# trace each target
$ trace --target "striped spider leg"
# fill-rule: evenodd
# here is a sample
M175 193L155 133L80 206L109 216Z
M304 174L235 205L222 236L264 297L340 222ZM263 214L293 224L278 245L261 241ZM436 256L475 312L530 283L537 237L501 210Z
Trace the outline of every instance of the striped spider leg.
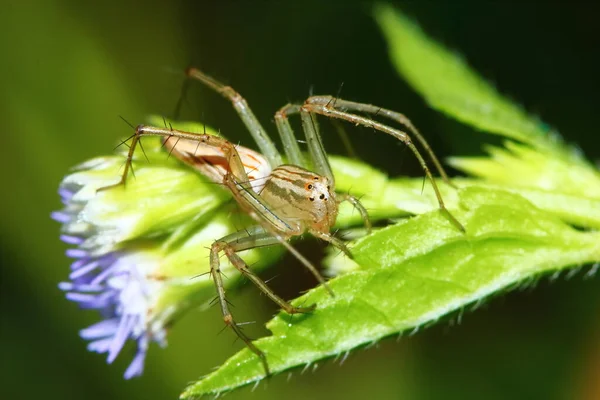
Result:
M303 105L289 104L283 107L276 113L275 118L279 126L284 128L280 131L285 131L287 136L293 137L293 133L287 120L287 116L291 114L300 114L304 131L311 155L315 161L317 171L333 180L333 176L321 140L315 118L316 113L330 118L343 120L389 134L404 143L414 154L424 171L434 190L440 210L446 215L450 222L463 232L466 232L464 227L445 206L443 199L436 182L426 162L408 134L401 130L392 128L374 120L349 112L350 111L365 113L388 118L407 127L425 150L443 179L448 185L455 187L450 181L445 171L426 140L407 117L400 113L369 104L359 103L336 98L329 96L310 96Z
M319 132L315 116L317 114L331 118L343 120L389 134L404 143L414 154L432 185L441 211L445 214L449 221L464 233L465 228L446 207L436 182L427 164L408 133L362 116L347 111L359 112L387 118L405 126L420 143L445 182L454 188L443 167L425 139L406 116L397 112L373 105L349 101L328 96L311 96L302 105L289 104L280 109L275 115L275 120L289 164L308 168L288 120L287 115L299 113L313 166L317 173L329 179L332 191L335 191L335 180ZM222 84L195 68L189 68L186 72L189 77L197 80L229 99L254 138L262 152L272 165L279 165L281 158L274 145L248 106L244 98L231 87ZM369 232L371 227L366 210L354 196L339 194L340 201L349 201L360 213Z

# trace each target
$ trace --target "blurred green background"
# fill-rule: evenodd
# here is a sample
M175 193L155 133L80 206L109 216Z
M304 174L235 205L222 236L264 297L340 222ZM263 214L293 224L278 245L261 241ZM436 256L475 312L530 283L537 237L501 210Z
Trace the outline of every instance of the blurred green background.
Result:
M48 216L60 206L56 186L70 167L90 157L111 152L116 139L131 133L118 115L138 125L151 112L170 116L178 99L183 77L181 71L190 63L235 87L247 98L259 118L273 134L272 114L287 101L302 101L309 93L336 94L343 82L342 97L400 110L410 116L441 156L479 151L479 141L489 139L428 109L422 100L403 83L390 65L383 40L370 14L371 2L176 1L148 4L133 1L107 2L93 6L77 1L4 1L0 15L0 102L4 129L0 161L3 184L1 227L1 398L174 399L187 383L208 372L241 347L229 332L218 334L223 327L217 309L191 313L172 329L167 350L151 347L144 377L126 382L121 377L132 355L126 351L109 367L104 356L88 353L77 331L97 320L95 313L79 311L57 288L57 283L67 278L69 261L58 238L59 225ZM398 342L388 338L373 348L355 351L344 364L325 362L314 372L294 371L290 379L278 375L252 392L249 387L231 394L229 398L305 398L532 399L599 399L600 391L600 278L583 279L581 274L569 280L541 280L533 290L514 292L495 299L478 311L464 315L459 325L441 324ZM479 72L562 133L570 141L578 143L590 160L600 159L597 112L600 89L600 27L597 23L598 7L591 4L551 5L462 2L451 5L412 2L398 5L435 38L464 55ZM249 145L249 138L227 102L197 85L193 85L182 117L206 121L232 139ZM360 157L394 174L420 173L410 156L388 138L353 128L350 132ZM231 298L241 319L258 321L254 335L266 334L260 327L277 309L251 285L245 285ZM265 278L278 275L271 286L288 299L314 284L304 271L282 263L264 274ZM324 138L330 152L345 153L334 134ZM303 252L322 251L313 242L300 245Z

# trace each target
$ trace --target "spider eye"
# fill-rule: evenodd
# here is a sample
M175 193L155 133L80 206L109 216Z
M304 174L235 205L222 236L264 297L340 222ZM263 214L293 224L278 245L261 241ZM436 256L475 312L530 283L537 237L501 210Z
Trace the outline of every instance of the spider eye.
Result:
M322 193L319 197L321 200L325 198L325 195L323 194Z
M314 197L310 197L309 199L310 201L314 201L316 199Z
M308 184L307 188L309 189L309 190L313 188L313 185L312 184Z

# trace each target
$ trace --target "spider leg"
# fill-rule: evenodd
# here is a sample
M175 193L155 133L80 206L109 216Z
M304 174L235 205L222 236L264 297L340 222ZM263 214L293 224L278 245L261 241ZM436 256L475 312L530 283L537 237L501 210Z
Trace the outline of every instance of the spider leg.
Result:
M225 295L225 290L220 269L218 255L224 245L223 242L217 242L211 247L210 260L210 272L214 282L217 292L223 318L226 325L232 328L236 335L245 343L247 347L259 357L265 371L266 376L270 375L269 368L265 354L253 344L250 338L246 336L240 327L234 320L229 308Z
M376 116L382 116L405 126L423 147L444 181L451 186L455 187L450 181L446 172L435 154L432 150L425 138L413 124L408 117L401 113L369 104L360 103L332 97L330 96L313 96L306 101L312 104L316 104L323 105L344 111L362 112Z
M372 225L370 220L366 208L362 204L359 199L354 196L347 194L341 193L343 194L337 193L338 200L338 204L344 201L351 203L354 208L359 211L367 232L367 234L370 234L372 230Z
M302 106L297 104L287 104L275 113L274 119L282 141L286 155L288 163L295 165L301 166L308 169L310 167L305 161L288 119L288 115L299 114ZM350 158L356 158L356 154L350 142L347 134L342 124L335 120L332 121L340 139L345 147Z
M318 97L313 105L313 98L309 98L301 108L301 115L304 121L308 121L308 117L312 119L314 114L319 114L331 118L341 119L352 123L356 125L360 125L380 131L388 134L403 142L414 154L432 185L438 201L439 207L447 216L452 223L460 230L465 232L465 228L446 208L439 189L427 164L407 133L401 130L395 129L371 119L343 111L338 110L331 99L328 103L323 104L324 96ZM305 131L310 145L309 135L311 132ZM319 145L312 145L316 147Z
M301 163L297 164L304 167L308 167L305 163L289 122L288 115L300 113L302 106L292 104L288 104L281 108L275 115L275 120L283 142L286 155L289 160L295 160ZM316 167L319 173L328 176L333 188L335 187L335 178L330 168L328 159L320 139L320 134L314 118L307 118L302 113L304 126L307 130L307 140L312 141L313 145L309 147L313 160L318 159ZM337 194L342 198L337 202L347 201L351 203L360 213L368 233L371 233L371 223L369 219L367 211L357 198L348 194Z
M331 244L335 247L341 250L347 256L351 259L354 258L352 254L344 242L329 233L325 233L315 230L309 230L310 233L316 237L321 239Z
M303 107L301 107L300 112L302 124L311 158L317 173L328 178L331 183L332 190L335 190L335 178L333 173L325 150L322 142L317 123L315 114L303 111Z
M309 168L302 156L289 123L287 115L301 113L302 124L314 170L319 174L328 178L331 184L332 190L334 190L335 184L335 178L330 166L320 135L316 119L313 114L301 112L303 106L292 104L288 104L280 109L275 115L275 120L287 155L290 160L294 159L301 162L300 164L294 164L307 168Z
M306 161L303 156L286 114L294 114L299 113L301 105L289 104L277 111L274 117L277 128L281 138L288 163L306 168L307 166Z
M224 321L247 346L253 352L259 357L264 368L266 376L271 375L265 354L254 344L235 321L229 307L226 297L226 293L221 275L220 264L218 255L222 251L227 257L231 264L288 314L309 313L316 308L315 304L305 307L295 307L274 293L261 278L252 272L237 252L250 249L278 244L279 240L266 231L260 226L254 226L219 239L211 246L210 261L210 270L217 292L220 306Z
M283 163L281 156L273 143L243 97L232 88L221 83L197 69L190 66L185 72L188 77L199 81L232 102L233 106L256 142L261 152L267 159L273 169Z
M250 270L246 264L236 253L240 251L256 248L270 246L279 244L279 240L266 231L260 226L253 226L229 235L216 242L223 242L222 246L222 250L234 266L247 278L251 281L273 301L283 309L286 313L290 314L307 313L311 312L316 308L315 304L305 307L296 307L284 300L272 291L263 280Z
M260 196L250 189L242 185L231 175L226 175L223 182L230 190L238 203L257 223L279 243L281 244L311 272L319 282L333 297L333 292L329 287L325 279L318 271L316 267L291 245L287 240L291 237L303 233L298 231L286 221L279 216Z
M186 132L168 128L162 128L139 125L136 129L135 133L132 138L127 157L123 173L120 180L115 184L100 188L97 190L104 190L121 185L125 185L128 173L133 161L136 146L140 141L143 136L163 136L167 141L172 138L177 138L177 140L171 149L172 152L180 139L190 140L199 143L212 149L216 149L227 161L229 172L241 186L251 188L251 185L239 154L234 145L225 139L209 134L201 134Z

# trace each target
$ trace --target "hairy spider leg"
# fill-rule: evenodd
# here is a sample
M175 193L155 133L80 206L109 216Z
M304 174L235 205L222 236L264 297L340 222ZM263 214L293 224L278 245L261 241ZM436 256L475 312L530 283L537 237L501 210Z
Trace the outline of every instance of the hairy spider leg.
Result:
M187 68L186 74L189 78L196 79L232 102L234 108L252 135L264 156L268 159L270 164L273 169L282 165L282 159L266 132L249 107L247 101L231 87L223 84L195 68ZM308 165L302 154L287 118L280 119L276 113L275 119L278 130L280 134L288 162L293 165L308 169ZM331 191L335 191L335 180L316 127L316 121L312 115L310 124L304 124L306 129L311 129L310 137L312 142L318 143L318 149L308 146L313 163L318 165L317 172L328 178L331 184ZM367 212L358 199L352 196L348 195L343 197L344 201L350 201L359 211L369 232L371 227ZM313 234L329 242L347 254L350 254L346 246L342 246L341 242L328 233L322 232L316 233L309 230L309 233ZM250 201L260 203L261 199L255 199ZM290 250L291 246L285 245Z
M401 113L370 104L360 103L332 97L333 96L312 96L306 101L311 104L318 104L331 107L343 111L361 112L373 115L374 117L381 116L389 119L407 127L411 133L419 142L423 147L443 180L450 186L455 187L450 181L446 172L439 160L424 137L414 125L408 117Z
M332 190L335 190L335 177L331 169L328 158L321 140L316 119L310 115L306 116L302 120L311 158L318 173L327 177L331 183ZM286 157L291 160L295 160L302 165L306 165L304 158L296 140L287 115L300 113L301 109L301 105L288 104L276 112L274 118L284 146ZM372 226L367 211L358 198L349 194L338 194L338 204L344 201L350 202L357 211L358 209L368 234L371 232Z
M374 120L343 111L337 108L351 109L376 114L378 111L382 115L408 126L424 147L429 154L442 176L448 179L446 174L424 137L420 134L408 119L402 114L370 105L346 101L328 96L313 96L306 100L303 105L289 104L281 108L276 114L275 118L279 125L289 127L288 114L300 114L308 146L312 156L316 159L315 166L317 172L326 176L330 175L334 180L315 121L315 113L331 118L335 118L378 130L391 135L404 143L415 155L432 185L441 210L457 228L464 232L464 227L446 208L438 187L425 161L407 133L380 123ZM343 200L351 201L356 199L347 198ZM357 208L362 215L361 208ZM290 134L291 129L285 134Z
M414 154L432 185L437 198L440 209L459 230L465 233L465 228L452 214L445 206L442 196L427 164L407 133L401 130L395 129L371 119L343 111L337 110L338 106L333 101L323 102L327 97L331 100L332 98L327 96L315 96L306 100L300 111L303 121L313 118L315 113L330 118L335 118L347 121L357 125L361 125L365 127L374 129L388 134L403 142ZM307 139L310 145L309 131L304 130L307 135ZM317 143L312 145L316 147L320 145Z
M340 193L336 196L338 196L338 204L347 201L358 211L365 226L366 232L369 235L372 231L372 224L369 217L368 212L358 198L354 196L347 193Z
M205 146L212 147L219 150L228 161L229 171L242 186L251 188L251 184L246 173L244 166L237 151L232 143L215 135L194 133L181 131L168 128L161 128L142 125L138 125L132 138L121 179L117 183L103 187L97 190L104 190L121 185L125 185L128 174L132 164L136 147L140 140L144 136L160 136L169 139L173 137L200 142Z
M275 294L262 279L250 270L242 258L238 256L237 252L254 248L278 244L279 240L266 231L260 226L255 226L226 236L218 240L211 246L210 259L210 272L216 288L223 319L226 325L232 328L239 338L243 340L247 347L259 357L267 376L271 375L265 354L252 342L235 321L230 311L220 269L219 252L223 252L236 269L251 281L273 301L279 305L287 314L310 313L316 308L315 304L305 307L295 307Z
M272 168L276 168L283 163L281 156L277 150L275 145L248 105L245 99L231 87L223 84L195 68L191 67L186 70L186 75L201 82L227 99L231 101L235 109L257 144L261 152L267 159Z

